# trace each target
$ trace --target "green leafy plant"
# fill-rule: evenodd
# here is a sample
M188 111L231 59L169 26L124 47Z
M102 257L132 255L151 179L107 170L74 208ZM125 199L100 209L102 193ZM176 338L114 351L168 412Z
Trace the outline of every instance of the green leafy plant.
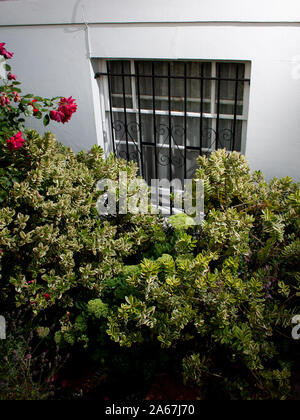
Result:
M155 260L146 259L140 265L140 272L128 277L127 282L135 291L117 308L112 310L108 318L108 333L115 342L127 347L143 345L147 346L150 340L157 340L163 348L170 348L182 357L183 378L186 383L192 382L206 389L213 384L240 398L287 398L290 394L291 369L293 361L291 355L295 344L290 336L292 314L299 313L299 227L300 213L299 186L289 178L273 179L269 184L265 182L261 173L251 174L247 161L237 153L228 154L224 151L217 151L209 157L200 157L196 179L204 179L205 191L206 215L203 225L188 231L184 223L175 223L176 239L171 255L165 255Z
M86 304L94 299L100 298L110 280L121 274L127 260L149 250L155 242L164 242L165 236L160 218L148 215L122 215L115 217L99 217L96 206L99 193L96 188L97 182L103 178L118 179L119 171L127 171L129 180L135 178L137 169L135 165L111 156L104 161L102 150L96 146L88 153L82 152L76 155L69 149L57 143L53 135L49 133L42 137L32 130L27 132L27 140L23 148L23 152L31 156L31 167L25 172L22 182L15 182L9 193L5 203L0 210L0 236L1 300L9 305L13 298L18 306L30 304L33 313L42 324L46 320L59 322L64 333L71 330L74 324L77 332L82 332L77 316L82 312L74 304L82 302Z

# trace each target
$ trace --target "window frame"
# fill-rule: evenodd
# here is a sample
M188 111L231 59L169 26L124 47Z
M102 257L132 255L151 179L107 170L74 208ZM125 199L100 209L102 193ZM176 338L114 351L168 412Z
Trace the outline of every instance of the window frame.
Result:
M201 118L201 112L174 111L151 109L139 109L138 104L138 98L135 80L136 80L135 63L138 61L147 61L151 62L162 61L170 62L173 61L188 62L211 63L212 67L211 76L211 89L209 102L211 103L210 112L202 112L202 119L211 119L212 123L211 127L216 133L217 125L217 119L222 120L234 120L234 115L230 114L222 114L217 112L217 91L218 87L217 70L217 63L223 63L244 64L245 66L243 98L241 102L243 107L243 114L235 116L236 120L242 122L241 133L242 131L240 153L245 154L246 150L247 129L249 109L251 69L251 62L240 60L204 60L192 59L188 60L164 59L119 58L103 58L96 61L96 77L98 82L100 97L100 105L104 143L106 143L108 151L115 151L115 142L122 144L126 144L127 140L116 140L114 136L113 123L111 120L112 113L124 113L124 107L113 107L110 101L111 95L115 96L123 94L111 94L109 86L109 80L107 63L113 61L125 61L130 63L131 82L131 94L126 96L132 97L132 108L126 108L126 114L135 114L135 121L139 125L139 114L146 115L165 116L189 118ZM169 149L171 145L156 143L156 147ZM141 149L141 141L140 134L138 131L138 140L137 144ZM186 150L185 145L177 145L178 148L184 151ZM225 102L235 102L220 99L219 104L226 104ZM129 144L134 145L136 144L128 139ZM209 152L215 150L215 148L206 151ZM161 98L155 95L155 99ZM139 164L141 164L141 158L139 158ZM167 97L161 100L168 100ZM206 152L205 147L202 152ZM148 99L154 96L150 95Z

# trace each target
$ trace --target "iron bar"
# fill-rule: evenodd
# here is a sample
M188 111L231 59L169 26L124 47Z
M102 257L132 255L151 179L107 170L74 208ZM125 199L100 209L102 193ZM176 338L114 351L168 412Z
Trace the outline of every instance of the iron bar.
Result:
M219 81L217 80L232 82L236 82L236 78L230 78L210 77L206 76L202 78L201 76L186 76L187 80L212 80ZM136 77L143 78L147 77L151 78L155 77L156 78L163 78L168 79L169 76L166 75L160 75L156 74L153 76L154 75L140 74L139 75L128 73L124 73L125 78L126 77ZM107 76L108 74L104 72L99 72L98 71L96 79L97 78L101 76ZM250 79L246 78L241 78L243 79L238 79L238 82L249 82L250 84ZM174 76L170 76L173 79L185 79L184 75L182 76L178 76L172 75ZM111 73L111 76L123 76L123 74L121 73Z
M236 68L236 75L235 90L235 94L234 113L233 127L232 146L232 151L234 151L235 147L236 128L237 118L237 113L238 95L238 79L237 81L239 74L239 66L237 63Z
M142 129L141 112L140 93L140 80L138 76L137 79L137 87L138 105L138 109L139 123L140 143L141 153L140 151L141 167L141 176L144 177L144 173L143 156L143 146ZM136 70L137 75L139 75L139 64L137 61Z
M184 179L186 179L187 163L187 148L186 150L187 142L187 64L185 61L184 66L184 76L185 74L184 83Z
M202 155L203 143L203 103L204 87L204 83L203 76L204 72L203 63L201 63L201 79L200 84L201 82L200 95L200 155Z
M126 147L127 159L130 160L129 152L128 137L128 132L127 115L126 108L125 83L124 65L124 61L122 61L122 79L123 97L123 101L124 115L125 131Z
M113 146L113 150L114 154L116 154L115 143L114 129L113 122L112 102L112 98L111 85L110 74L109 63L108 60L106 64L107 69L107 73L106 75L108 79L108 84L109 100L110 116L111 128L112 140Z
M168 113L169 111L168 120L169 140L169 177L170 183L172 180L172 128L171 107L171 69L170 62L168 62ZM173 212L173 204L171 196L172 192L172 187L170 187L170 213L172 216Z
M219 132L220 114L220 102L221 86L221 82L220 78L221 72L221 64L219 64L218 70L219 78L217 78L218 82L217 97L217 112L216 131L216 138L215 145L216 149L218 149L219 137Z
M153 98L152 99L153 123L154 137L155 157L155 178L158 179L158 171L157 158L158 160L157 151L157 141L156 122L155 103L155 73L154 62L152 62L152 94Z

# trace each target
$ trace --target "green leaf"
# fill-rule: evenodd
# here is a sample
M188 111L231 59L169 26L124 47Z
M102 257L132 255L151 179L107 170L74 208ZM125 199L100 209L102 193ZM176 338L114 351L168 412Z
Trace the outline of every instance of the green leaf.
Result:
M47 126L50 122L50 118L48 114L46 115L45 116L43 120L44 127L45 126Z
M41 110L42 107L41 104L35 103L33 104L36 109Z
M42 118L42 114L40 111L38 112L34 115L36 117L34 118L41 119Z
M11 71L11 66L7 64L4 64L4 67L6 71Z

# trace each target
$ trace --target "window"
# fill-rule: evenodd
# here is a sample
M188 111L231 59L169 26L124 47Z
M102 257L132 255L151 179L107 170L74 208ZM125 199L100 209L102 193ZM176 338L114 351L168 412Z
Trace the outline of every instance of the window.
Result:
M189 179L193 177L196 166L196 159L199 154L208 154L219 148L225 148L229 151L235 150L243 153L245 148L250 80L250 63L229 62L145 60L102 60L100 64L100 72L96 74L100 82L100 90L103 103L103 117L106 135L110 140L114 152L120 157L137 162L142 176L150 183L150 179Z

